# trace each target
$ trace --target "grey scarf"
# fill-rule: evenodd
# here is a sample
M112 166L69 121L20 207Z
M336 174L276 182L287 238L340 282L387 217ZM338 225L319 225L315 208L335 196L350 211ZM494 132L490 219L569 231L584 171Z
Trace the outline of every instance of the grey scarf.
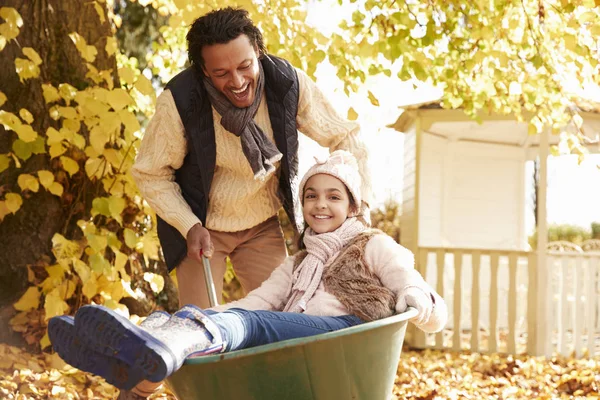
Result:
M254 175L254 179L263 180L275 170L274 164L282 158L282 154L278 150L276 146L269 139L254 121L254 117L262 100L264 84L264 73L261 65L259 63L259 74L254 102L248 108L240 108L236 107L214 86L209 78L204 77L204 85L207 91L212 105L221 116L221 125L228 131L240 137L243 152L250 165Z

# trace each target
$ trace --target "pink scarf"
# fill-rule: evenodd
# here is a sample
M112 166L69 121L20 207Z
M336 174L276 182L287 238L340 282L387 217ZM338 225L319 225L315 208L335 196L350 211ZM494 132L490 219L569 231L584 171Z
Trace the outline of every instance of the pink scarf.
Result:
M317 234L310 228L307 228L304 238L304 242L308 254L293 273L292 282L292 290L291 295L283 311L290 312L303 312L306 308L306 304L314 295L321 281L324 267L329 261L333 260L344 247L351 240L366 229L365 225L355 217L350 217L339 228L332 232Z

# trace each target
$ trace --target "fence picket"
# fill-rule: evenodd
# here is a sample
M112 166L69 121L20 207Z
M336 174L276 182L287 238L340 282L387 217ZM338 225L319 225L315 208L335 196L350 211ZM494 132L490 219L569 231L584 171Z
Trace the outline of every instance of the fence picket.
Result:
M462 251L453 251L454 259L454 269L455 275L454 286L454 297L453 312L454 316L453 343L452 347L454 351L459 351L461 348L461 327L460 329L461 315L462 279L462 267L463 255Z
M472 278L471 305L472 309L471 316L471 351L479 352L479 316L480 294L480 275L481 255L481 251L474 251L472 254L472 271L473 275Z
M516 336L517 292L516 287L517 265L517 253L511 252L508 257L509 261L509 282L508 305L508 323L507 352L510 354L516 354Z
M488 352L493 353L497 352L497 339L498 335L497 328L498 300L498 279L497 281L499 262L499 254L493 251L490 256L491 258L490 285L490 299L489 303L490 311L489 309L490 318L489 333Z
M438 249L436 252L437 277L437 286L436 290L441 297L444 298L444 284L443 279L444 275L445 253L443 249ZM443 331L436 334L435 340L435 344L436 348L444 348L443 337Z

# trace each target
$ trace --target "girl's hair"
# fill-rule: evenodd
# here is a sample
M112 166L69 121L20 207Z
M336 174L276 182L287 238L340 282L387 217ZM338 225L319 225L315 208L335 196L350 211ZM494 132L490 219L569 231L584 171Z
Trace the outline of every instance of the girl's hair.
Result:
M188 44L188 56L193 66L201 72L201 68L205 65L202 56L202 47L218 44L225 44L235 39L244 34L248 37L252 46L257 49L260 57L266 54L266 50L261 32L253 23L246 10L239 8L226 7L212 11L194 21L186 37Z
M345 183L344 187L349 198L350 213L359 212L359 207L356 202L354 198ZM305 221L304 224L304 228L302 232L298 238L297 247L299 251L307 249L304 243L304 238L306 231L309 226ZM302 193L301 200L301 204L304 205L304 193Z

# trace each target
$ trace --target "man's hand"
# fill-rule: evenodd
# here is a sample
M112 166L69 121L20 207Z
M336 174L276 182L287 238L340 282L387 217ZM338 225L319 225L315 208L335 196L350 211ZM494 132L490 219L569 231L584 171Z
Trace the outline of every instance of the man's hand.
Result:
M198 223L189 230L187 236L187 256L195 261L202 262L202 255L208 258L212 256L214 248L213 244L211 240L209 231L199 223Z

